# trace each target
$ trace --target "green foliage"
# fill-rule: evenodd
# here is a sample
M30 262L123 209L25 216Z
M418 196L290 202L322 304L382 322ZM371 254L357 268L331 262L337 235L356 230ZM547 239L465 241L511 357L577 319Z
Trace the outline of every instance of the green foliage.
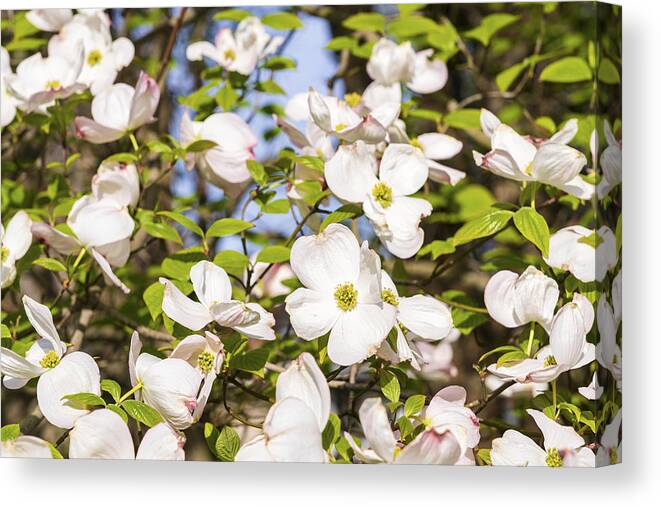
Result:
M129 400L122 401L121 407L129 416L140 423L150 427L152 427L159 423L163 420L160 414L156 410L142 402L135 400Z

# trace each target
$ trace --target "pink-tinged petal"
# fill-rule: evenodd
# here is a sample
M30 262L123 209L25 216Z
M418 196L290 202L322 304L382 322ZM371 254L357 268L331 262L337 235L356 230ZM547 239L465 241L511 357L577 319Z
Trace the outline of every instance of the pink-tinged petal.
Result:
M392 462L394 455L396 443L396 439L391 428L385 406L380 398L369 398L363 401L359 410L359 417L363 430L365 436L372 450L385 462Z
M79 138L95 144L101 144L114 141L122 137L124 133L122 130L119 130L102 125L89 118L79 116L75 118L75 123L76 133Z
M206 326L213 318L208 309L201 303L195 302L186 296L171 282L163 278L158 279L165 287L162 308L165 314L176 322L192 330L199 330Z
M185 457L184 447L186 440L184 434L173 429L165 423L159 423L148 430L145 434L137 450L136 459L145 460L161 460L184 461Z
M585 445L584 439L571 427L561 425L549 418L542 412L528 408L527 413L533 418L543 434L544 440L544 446L546 450L557 449L558 451L567 450L573 450Z
M515 287L518 277L516 273L507 270L503 270L492 276L485 287L484 294L485 305L491 317L505 327L512 328L522 325L523 323L518 317L516 312L515 303L516 298Z
M412 442L402 449L396 459L396 464L423 464L446 465L454 465L462 456L463 452L461 447L455 436L449 431L440 434L433 429L428 429L416 437Z
M80 242L76 239L59 231L47 224L42 222L36 222L32 224L31 232L36 239L44 243L58 252L67 255L75 253L79 251L81 247Z
M311 340L328 333L339 317L341 311L336 304L330 293L316 291L304 288L299 288L286 298L286 310L290 317L291 323L297 335L306 340Z
M124 421L117 413L107 409L99 409L77 419L70 433L69 458L76 459L134 459L135 455L132 438L128 427Z
M40 376L37 386L37 398L40 410L46 419L55 426L66 429L73 427L74 423L79 417L88 413L89 411L71 407L62 397L71 394L86 393L101 394L100 385L100 374L98 366L91 356L83 352L74 352L63 357L57 365Z
M130 108L128 128L135 129L145 124L155 120L154 115L158 105L160 97L160 90L157 82L142 71L135 88L135 93L131 102Z

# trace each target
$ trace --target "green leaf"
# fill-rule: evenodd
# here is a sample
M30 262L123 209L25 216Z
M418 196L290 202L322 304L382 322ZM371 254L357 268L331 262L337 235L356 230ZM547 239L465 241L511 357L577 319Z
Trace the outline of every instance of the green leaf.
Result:
M413 425L407 416L401 416L397 421L397 427L399 428L402 439L406 439L406 437L412 433L414 429Z
M362 215L363 213L362 209L359 205L353 204L346 204L326 216L322 222L320 228L320 232L324 230L327 226L333 223L338 223L348 219L352 219Z
M290 248L285 246L277 245L268 246L263 249L259 253L257 257L257 262L269 263L269 264L286 262L289 260L290 254Z
M197 153L206 151L213 148L217 146L216 142L208 140L201 139L193 142L184 148L189 153Z
M4 338L11 338L11 333L9 327L4 324L0 324L1 333L1 337Z
M122 408L115 404L107 404L106 408L116 413L123 419L125 423L128 423L128 416L126 413Z
M507 352L499 357L495 366L499 367L511 362L515 362L523 360L528 358L527 354L521 350L513 351Z
M477 450L477 457L483 462L487 465L491 465L490 449L484 448Z
M275 81L269 80L259 82L256 88L259 91L264 93L285 95L286 93Z
M208 447L211 452L214 456L218 457L216 449L216 444L218 437L220 433L212 423L206 422L204 425L204 437Z
M249 171L252 177L257 184L261 186L268 184L268 175L263 165L257 161L253 160L247 160L247 166Z
M181 238L179 234L175 228L165 223L146 222L142 224L143 229L150 235L154 237L166 240L172 241L178 244L182 244Z
M264 65L265 68L271 70L281 70L292 69L296 68L296 61L289 57L280 56L276 56L269 59Z
M602 82L606 84L618 84L620 81L620 75L618 70L615 64L610 59L606 58L602 58L599 64L598 75L598 79Z
M239 436L233 428L229 426L224 426L220 432L216 441L215 446L216 454L222 462L232 462L239 450L241 444Z
M164 285L159 282L154 282L143 292L143 299L150 313L152 320L156 320L158 316L162 313L162 304L164 293Z
M248 372L258 372L263 369L268 359L270 354L268 350L264 348L258 348L247 351L243 354L236 356L231 359L231 367Z
M410 16L401 16L388 23L387 28L388 33L401 40L403 39L407 39L438 30L439 26L436 22L423 16L412 15Z
M542 71L539 80L544 81L558 83L571 83L584 81L592 79L592 72L586 61L582 58L578 57L566 57L555 61L546 66Z
M0 441L4 442L15 439L20 436L21 432L20 431L20 424L10 424L2 427L0 431Z
M138 156L132 153L117 153L106 158L103 162L114 162L133 163L139 160Z
M481 112L479 109L467 108L462 109L458 109L447 114L443 118L443 123L450 127L461 129L480 129L480 116Z
M405 416L410 417L419 413L420 413L424 406L426 398L425 395L420 394L416 394L409 397L406 401L404 406Z
M341 434L341 423L340 419L336 414L331 412L327 423L322 433L322 445L324 449L329 450L334 443L338 440Z
M355 39L351 37L347 36L339 36L330 40L328 44L326 45L326 49L330 50L337 51L345 49L353 49L357 43Z
M289 200L285 199L278 199L269 202L261 208L263 212L269 214L286 214L290 211L291 207Z
M598 235L596 231L592 231L590 235L579 238L578 242L586 244L596 249L600 244L605 241Z
M59 261L55 259L49 258L39 258L34 260L32 264L40 266L51 271L67 271L66 266Z
M514 215L513 220L516 227L522 235L539 249L544 257L548 257L549 253L549 242L550 234L548 226L543 216L534 209L529 207L521 207Z
M262 18L262 23L277 30L291 30L301 28L303 27L303 25L296 15L288 12L277 12L275 13L268 14Z
M417 4L411 3L409 4L397 4L397 7L400 14L401 15L405 16L412 13L422 9L427 5L425 4Z
M232 88L231 84L228 80L222 88L220 88L216 94L215 98L217 105L227 112L235 105L239 97L236 91Z
M489 351L484 354L479 358L478 363L481 363L485 359L495 354L503 352L523 352L519 347L512 345L503 345Z
M101 390L109 393L115 402L119 400L121 396L121 388L119 384L115 381L111 379L105 379L101 381Z
M214 263L226 270L227 272L240 277L249 264L249 260L243 253L231 250L224 250L217 254L214 259Z
M254 227L252 223L239 219L233 218L226 218L215 221L209 228L206 233L206 237L223 237L233 235Z
M490 40L498 31L515 22L519 17L519 16L506 13L496 13L484 17L478 26L464 33L464 36L470 38L477 40L485 46L489 45Z
M65 405L78 409L85 409L96 406L106 406L106 402L99 396L95 394L91 393L77 393L77 394L64 395L61 399L66 401Z
M215 14L213 18L215 20L223 20L240 21L247 17L251 15L250 12L240 9L236 9L225 9Z
M13 40L7 44L6 49L9 51L33 51L38 49L47 44L48 40L41 38L22 38L24 39Z
M352 15L342 22L343 27L352 30L368 32L383 32L385 27L385 17L381 14L374 12L366 12Z
M396 375L389 371L385 370L380 377L379 381L381 390L385 397L392 402L396 402L399 401L401 390L400 386L399 381Z
M204 232L200 227L194 220L187 216L183 214L178 212L166 211L161 211L157 213L160 215L165 216L178 223L187 229L193 232L200 237L204 237Z
M505 210L496 210L481 217L470 221L463 225L456 233L453 240L454 245L458 246L480 238L487 237L495 234L504 228L509 222L513 215L513 212Z
M142 402L135 400L129 400L124 401L121 406L127 413L131 417L137 421L149 427L152 427L159 423L163 420L160 414L156 410Z
M449 240L435 240L430 243L424 246L418 253L418 257L422 257L426 255L431 254L432 260L436 260L440 256L449 254L454 253L456 249L453 243Z

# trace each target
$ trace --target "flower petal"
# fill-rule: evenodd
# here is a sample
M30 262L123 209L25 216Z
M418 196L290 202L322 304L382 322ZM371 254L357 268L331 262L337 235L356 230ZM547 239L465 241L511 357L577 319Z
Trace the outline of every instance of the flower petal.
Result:
M4 235L2 239L3 246L7 247L13 257L17 260L23 257L29 248L32 242L32 235L31 230L32 222L25 211L20 210L12 217L8 224Z
M147 123L154 121L154 114L158 105L160 97L160 89L157 82L142 71L139 76L131 102L130 107L128 126L129 129L135 129Z
M428 94L436 92L444 87L448 78L448 71L447 66L443 60L432 58L433 50L424 50L416 53L413 75L407 85L409 89L417 93L424 94Z
M419 338L424 340L435 341L446 337L450 332L453 326L452 317L450 310L445 304L433 297L418 294L410 297L400 298L398 309L398 319L405 327Z
M386 149L380 164L379 173L379 179L391 187L395 196L406 196L417 192L424 184L427 180L429 172L427 162L421 152L413 146L406 144L390 144Z
M539 181L545 183L555 186L560 186L572 180L579 175L581 170L587 163L586 157L579 151L567 145L556 143L544 143L537 151L532 162L532 176Z
M326 162L324 174L329 188L334 195L343 200L351 202L363 202L373 187L377 182L376 173L377 168L375 156L361 140L353 144L347 144L339 146L336 152L330 160Z
M213 318L208 309L201 303L195 302L186 296L171 282L164 278L158 279L165 287L162 305L163 312L174 321L192 330L199 330L213 320Z
M99 409L77 419L70 433L69 458L78 459L134 459L135 455L132 438L128 427L122 418L116 413L108 409Z
M191 268L190 275L194 290L200 302L209 308L214 304L222 302L227 302L231 300L232 287L228 276L224 269L213 263L206 261L200 261Z
M385 462L392 462L396 444L396 440L389 422L385 406L380 398L368 398L363 401L359 410L359 417L363 430L365 436L372 450Z
M0 350L0 373L2 373L4 386L9 389L18 389L22 387L31 379L39 376L47 370L29 361L25 358L17 354L12 350L2 347Z
M255 339L269 341L275 340L276 336L273 327L275 324L275 319L272 314L256 303L247 303L245 305L250 313L259 315L256 321L252 319L245 324L233 326L233 329L250 338Z
M165 423L159 423L148 430L145 434L140 444L136 455L136 459L147 460L161 460L184 461L185 457L184 446L186 439L184 435L174 430Z
M515 285L518 279L518 275L512 271L506 270L501 270L490 278L484 290L484 297L485 305L491 317L505 327L512 328L522 325L523 323L518 317L515 308L515 302L516 298Z
M502 437L494 439L492 443L491 456L491 463L495 466L546 466L546 453L529 437L515 430L506 430Z
M558 451L567 450L573 450L585 445L584 439L571 427L561 425L549 418L542 412L531 409L525 411L533 418L543 434L544 440L544 446L546 450L557 449Z
M336 304L330 293L316 291L304 288L299 288L286 298L286 310L290 317L291 323L297 335L306 340L310 340L326 334L335 323L339 316L341 311Z
M420 434L400 452L396 460L396 464L424 464L447 465L454 465L462 456L462 449L454 435L448 431L440 434L433 429L428 429Z
M463 144L462 142L448 135L439 133L428 133L417 136L417 142L421 145L425 157L435 160L444 160L452 158L462 150Z

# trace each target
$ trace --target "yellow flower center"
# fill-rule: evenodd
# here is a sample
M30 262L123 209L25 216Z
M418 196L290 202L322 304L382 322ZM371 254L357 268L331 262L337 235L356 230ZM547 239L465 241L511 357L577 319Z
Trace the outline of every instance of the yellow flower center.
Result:
M423 148L423 147L419 140L415 137L410 140L410 145L420 150L420 151L424 151Z
M545 461L548 467L563 467L563 461L557 449L552 447L547 453Z
M46 90L56 90L62 88L61 83L57 80L52 80L47 82L45 86Z
M544 361L544 367L547 367L557 365L557 362L554 356L550 355L551 356L547 356Z
M359 104L361 99L361 95L357 93L353 92L348 94L347 93L344 97L344 101L351 107L355 107Z
M343 123L338 123L335 127L335 131L339 132L347 128L348 126L347 124Z
M210 351L203 351L198 357L197 361L199 369L205 374L211 371L214 365L214 356Z
M388 208L392 203L393 196L391 188L387 184L380 182L373 187L372 191L372 195L376 201L380 204L383 209Z
M4 262L8 259L10 253L9 249L5 246L2 246L0 252L1 261Z
M60 359L56 352L51 350L43 356L39 363L41 367L51 369L58 365Z
M342 310L347 312L355 309L357 305L358 293L353 284L351 283L343 283L336 286L334 293L334 298L338 307Z
M382 299L384 302L394 306L398 306L399 302L397 297L394 292L389 289L383 289L382 292Z
M232 61L236 59L236 53L234 50L230 49L226 49L223 54L225 59Z
M99 50L95 49L88 54L87 59L87 64L92 67L97 65L101 62L103 58L103 54Z

